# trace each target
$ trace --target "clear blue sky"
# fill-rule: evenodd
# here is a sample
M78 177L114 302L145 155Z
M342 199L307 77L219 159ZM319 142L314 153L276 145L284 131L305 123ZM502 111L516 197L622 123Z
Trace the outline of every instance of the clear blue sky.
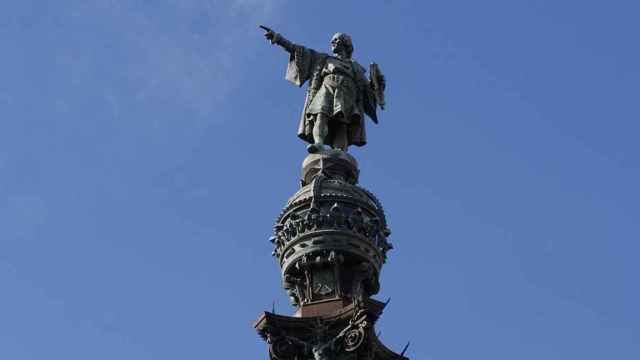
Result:
M266 23L296 42L324 51L333 32L350 32L355 42L354 57L363 64L378 61L388 78L388 106L378 127L368 123L369 145L352 151L361 163L362 184L378 194L387 210L395 248L383 272L380 299L393 298L379 325L383 341L397 351L411 339L410 357L437 360L640 359L639 221L640 217L640 89L639 4L635 1L448 1L70 0L4 0L0 8L0 359L128 360L219 359L266 359L266 347L250 325L275 300L278 313L290 313L268 239L274 219L295 189L306 145L294 136L305 92L283 80L287 54L265 42L256 25Z

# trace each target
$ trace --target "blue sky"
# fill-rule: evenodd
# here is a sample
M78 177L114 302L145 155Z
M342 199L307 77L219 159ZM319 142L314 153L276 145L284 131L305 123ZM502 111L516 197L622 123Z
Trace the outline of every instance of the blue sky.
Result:
M324 51L337 30L353 35L356 57L362 64L377 61L388 78L388 105L377 126L368 123L369 145L353 150L361 165L361 183L379 196L387 210L395 248L383 272L380 299L393 298L379 325L383 341L397 351L410 339L409 356L415 359L640 359L639 265L640 163L638 95L640 91L639 5L632 1L352 1L60 0L56 1L12 0L0 3L0 287L0 359L167 359L266 358L266 349L250 324L275 301L278 313L292 313L286 301L268 239L274 219L296 187L306 145L294 137L304 92L283 80L287 55L264 40L256 25L267 24L294 41Z

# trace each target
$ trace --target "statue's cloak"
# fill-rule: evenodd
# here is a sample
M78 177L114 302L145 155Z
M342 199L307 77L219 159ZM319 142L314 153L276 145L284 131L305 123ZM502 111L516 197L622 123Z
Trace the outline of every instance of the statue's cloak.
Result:
M298 128L298 136L309 143L313 143L313 127L315 117L308 113L309 106L323 83L323 69L330 55L323 53L298 45L293 45L294 49L291 53L288 64L286 76L287 80L298 86L302 86L305 82L310 81L306 96L305 101ZM375 96L369 81L365 75L366 69L352 59L352 65L354 80L357 88L356 93L355 105L359 114L366 114L377 124L376 103ZM348 124L348 145L363 146L366 142L366 135L364 123L364 116L360 116ZM325 141L330 145L333 141L332 126L330 125L330 131Z

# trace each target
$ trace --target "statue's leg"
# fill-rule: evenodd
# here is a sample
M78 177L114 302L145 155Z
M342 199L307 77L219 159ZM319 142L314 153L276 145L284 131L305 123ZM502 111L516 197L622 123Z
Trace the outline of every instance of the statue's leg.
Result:
M308 151L312 153L317 152L323 149L324 142L327 135L328 131L329 116L323 113L318 113L315 119L313 131L314 144L308 145Z
M333 148L336 148L346 152L348 147L348 125L340 121L337 126L333 143Z

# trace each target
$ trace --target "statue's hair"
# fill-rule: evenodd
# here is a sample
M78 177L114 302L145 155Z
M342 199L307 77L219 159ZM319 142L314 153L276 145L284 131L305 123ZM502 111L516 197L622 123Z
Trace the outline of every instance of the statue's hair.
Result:
M341 32L334 34L333 38L338 37L342 38L346 46L346 50L348 54L349 57L351 57L354 50L354 48L351 36L345 33L339 33Z

